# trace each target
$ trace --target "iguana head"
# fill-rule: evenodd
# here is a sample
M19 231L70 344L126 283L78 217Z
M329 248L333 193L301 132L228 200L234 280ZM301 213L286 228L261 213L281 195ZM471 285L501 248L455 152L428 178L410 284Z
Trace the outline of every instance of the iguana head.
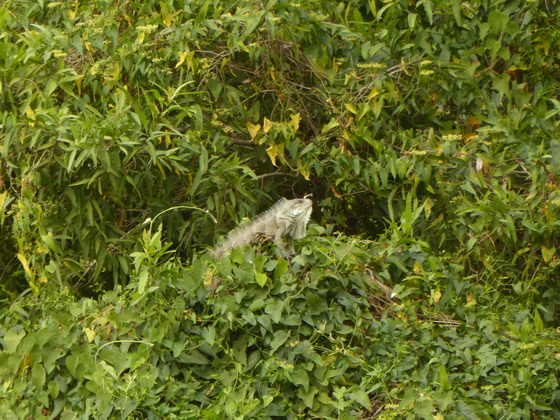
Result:
M289 213L290 225L287 234L297 240L306 236L306 227L310 218L312 210L312 201L309 199L303 198L305 199L296 199L288 201L291 205L288 211Z

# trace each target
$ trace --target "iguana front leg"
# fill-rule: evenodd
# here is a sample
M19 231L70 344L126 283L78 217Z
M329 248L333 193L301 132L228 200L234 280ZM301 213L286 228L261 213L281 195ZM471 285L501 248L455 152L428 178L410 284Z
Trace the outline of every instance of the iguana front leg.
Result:
M289 259L290 255L294 253L293 244L290 244L290 250L288 251L286 247L282 238L284 236L290 225L290 221L282 219L277 219L276 222L277 226L277 230L275 236L274 234L273 240L275 244L280 250L284 258Z

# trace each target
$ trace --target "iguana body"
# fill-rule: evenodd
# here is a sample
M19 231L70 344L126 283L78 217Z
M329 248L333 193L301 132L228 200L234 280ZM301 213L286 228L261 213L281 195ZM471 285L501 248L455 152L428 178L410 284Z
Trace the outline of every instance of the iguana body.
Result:
M262 236L267 236L272 237L275 243L286 257L288 253L281 238L287 236L297 240L306 236L306 227L310 217L312 209L312 202L309 198L289 200L283 198L265 212L260 214L247 224L239 227L230 232L225 241L213 250L213 254L217 257L220 257L233 248L246 245L257 240Z

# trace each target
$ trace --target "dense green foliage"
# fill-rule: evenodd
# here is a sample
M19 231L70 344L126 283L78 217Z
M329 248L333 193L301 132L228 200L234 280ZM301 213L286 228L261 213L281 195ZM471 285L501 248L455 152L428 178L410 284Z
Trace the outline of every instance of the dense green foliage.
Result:
M10 418L266 418L270 416L334 418L560 418L559 258L560 93L560 6L545 0L433 0L263 1L41 1L5 0L0 6L0 300L0 411ZM308 237L296 244L297 256L287 263L266 243L232 251L232 255L215 261L204 251L245 216L251 217L281 197L293 198L313 193L315 209Z

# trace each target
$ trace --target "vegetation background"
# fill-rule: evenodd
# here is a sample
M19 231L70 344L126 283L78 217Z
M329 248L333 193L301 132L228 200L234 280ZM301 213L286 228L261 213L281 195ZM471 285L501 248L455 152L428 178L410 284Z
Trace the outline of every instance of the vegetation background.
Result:
M155 418L336 418L511 419L560 418L559 256L560 170L560 5L551 0L303 0L299 1L153 0L74 1L4 0L0 6L0 401L3 419ZM294 198L313 193L315 207L307 238L296 243L297 255L289 263L267 242L237 250L217 261L204 252L241 220L267 208L280 197Z

